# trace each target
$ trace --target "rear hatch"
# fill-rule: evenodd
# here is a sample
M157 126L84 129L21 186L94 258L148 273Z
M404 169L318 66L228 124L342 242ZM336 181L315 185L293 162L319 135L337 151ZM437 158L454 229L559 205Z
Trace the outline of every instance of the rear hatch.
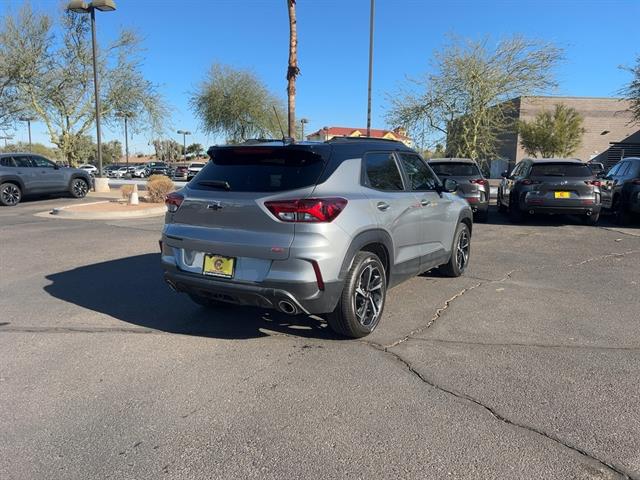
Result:
M590 168L584 164L564 162L550 162L546 163L533 164L529 177L539 194L544 197L546 203L558 204L570 206L582 205L582 200L594 197L595 189L593 182L597 182Z
M482 175L476 164L465 162L430 162L429 164L441 180L448 178L455 180L458 184L458 192L464 196L476 196L485 195L488 184Z
M165 233L190 241L188 248L223 255L275 260L288 258L290 245L293 241L295 224L279 221L264 205L265 201L309 197L324 168L326 161L322 155L307 148L292 146L253 146L223 147L210 151L212 158L189 184L181 192L185 198L181 205L168 221Z

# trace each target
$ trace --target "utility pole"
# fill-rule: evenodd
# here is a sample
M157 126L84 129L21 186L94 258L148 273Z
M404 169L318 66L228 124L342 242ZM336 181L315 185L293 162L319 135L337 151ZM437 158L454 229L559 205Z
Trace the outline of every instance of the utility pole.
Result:
M367 135L369 138L371 127L371 105L372 83L373 55L374 24L375 4L375 0L371 0L370 7L370 28L369 51L369 61L368 84L368 93L367 116Z

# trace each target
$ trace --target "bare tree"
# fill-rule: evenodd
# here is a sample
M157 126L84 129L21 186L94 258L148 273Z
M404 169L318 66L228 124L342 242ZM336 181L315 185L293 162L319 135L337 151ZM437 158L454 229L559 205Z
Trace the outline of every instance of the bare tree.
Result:
M57 39L52 26L53 22L47 15L35 12L27 2L15 16L6 15L0 25L0 50L4 51L8 62L20 66L20 74L15 86L15 100L26 110L31 112L46 125L51 142L58 146L70 164L83 160L79 154L80 140L92 126L95 120L92 83L93 79L89 16L65 12L60 19L61 35ZM166 108L155 86L143 77L138 56L140 45L138 38L133 32L123 31L116 41L100 51L98 62L99 75L102 79L102 114L107 122L115 120L114 116L116 112L125 110L134 114L133 127L158 130L165 116Z
M434 144L442 141L446 137L447 155L483 160L495 156L497 150L499 135L512 126L511 104L508 100L521 95L530 95L548 90L556 86L552 70L562 58L561 50L550 44L515 36L498 42L495 48L490 48L487 40L477 41L453 39L443 50L435 54L434 73L424 75L422 79L412 80L397 93L390 96L391 107L387 115L387 120L390 124L403 126L415 135L419 135L424 127Z
M298 44L297 37L297 27L296 12L295 8L296 4L296 0L287 0L290 33L289 40L289 58L286 78L288 82L287 90L288 98L288 135L291 139L296 137L295 106L296 96L296 77L300 74L300 70L298 66L297 51Z
M633 115L633 119L636 123L640 123L640 55L636 60L636 65L633 67L622 67L630 73L631 73L632 77L628 84L625 85L621 92L624 98L628 100L631 104L630 109Z

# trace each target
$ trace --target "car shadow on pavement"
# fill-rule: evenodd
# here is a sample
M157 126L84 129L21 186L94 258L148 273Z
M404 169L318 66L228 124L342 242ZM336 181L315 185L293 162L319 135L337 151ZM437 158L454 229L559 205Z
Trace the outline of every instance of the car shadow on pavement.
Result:
M159 254L146 254L78 267L74 269L46 276L52 283L43 289L54 297L96 312L102 313L127 323L170 333L226 339L247 339L274 335L270 332L309 338L338 339L325 323L316 318L303 315L288 316L275 311L229 305L213 309L207 309L192 302L187 295L172 292L162 279Z
M493 205L489 209L489 216L485 223L494 225L513 226L532 226L555 227L559 227L567 225L586 225L580 217L573 215L560 215L562 214L550 215L540 214L532 215L525 213L522 220L516 223L510 221L507 213L502 213L498 211L497 206ZM610 216L601 215L599 222L601 224L611 224Z

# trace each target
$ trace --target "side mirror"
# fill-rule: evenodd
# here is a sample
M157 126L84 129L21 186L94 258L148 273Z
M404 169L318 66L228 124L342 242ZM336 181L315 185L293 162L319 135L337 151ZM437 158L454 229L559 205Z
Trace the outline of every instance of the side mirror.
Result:
M509 175L507 170L506 170L501 173L501 177L506 178L508 178Z
M458 182L452 179L448 178L444 180L444 191L452 193L456 192L458 189Z
M60 166L59 165L54 163L53 166L54 170L59 170L60 168Z

